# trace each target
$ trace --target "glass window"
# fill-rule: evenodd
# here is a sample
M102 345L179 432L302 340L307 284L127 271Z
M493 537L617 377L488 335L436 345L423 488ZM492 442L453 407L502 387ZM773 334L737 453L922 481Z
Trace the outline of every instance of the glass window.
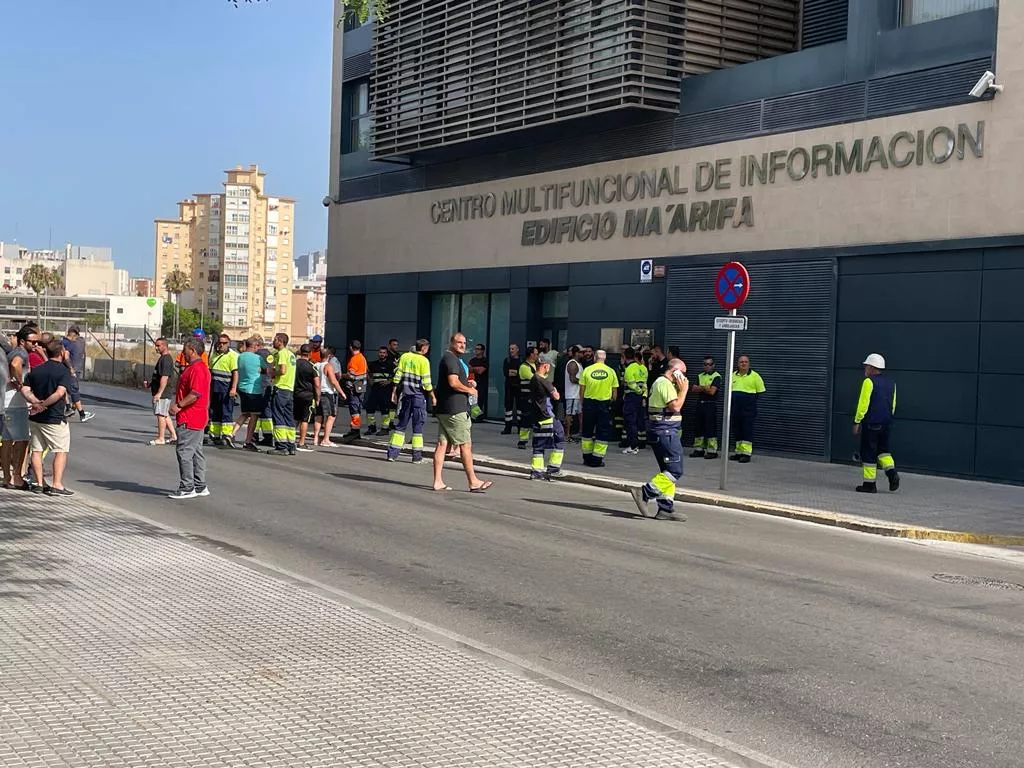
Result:
M567 318L569 313L569 293L566 289L562 291L548 291L543 293L542 300L542 318Z
M352 95L350 126L350 151L356 151L369 148L372 129L372 118L370 112L370 94L368 81L362 81L355 85Z
M436 373L440 359L448 345L448 340L455 331L459 323L460 301L459 294L440 294L434 296L432 302L430 348L429 357L431 364L431 370Z
M994 7L996 0L902 0L901 20L903 25L923 23L961 14Z
M510 339L510 298L508 293L496 293L491 295L489 339L487 349L491 373L488 380L487 417L502 419L504 412L504 394L503 377L500 372Z

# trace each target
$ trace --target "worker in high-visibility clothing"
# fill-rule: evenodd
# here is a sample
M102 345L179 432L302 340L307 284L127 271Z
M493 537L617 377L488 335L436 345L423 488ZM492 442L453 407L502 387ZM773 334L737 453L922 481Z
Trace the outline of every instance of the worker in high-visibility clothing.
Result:
M427 417L426 400L428 395L434 407L437 402L430 375L430 363L427 357L430 345L427 339L418 339L414 347L415 351L405 353L400 356L393 378L396 389L392 397L399 404L398 412L387 450L387 461L396 461L405 442L405 431L411 420L412 426L411 446L413 463L421 463L423 459L423 427Z
M211 373L211 388L209 406L209 428L213 445L222 445L228 447L234 447L232 440L234 428L234 409L238 383L238 352L231 347L231 338L223 333L219 335L214 350L209 357L209 366Z
M270 399L274 454L279 455L296 455L296 425L294 409L294 391L297 359L294 353L287 347L289 338L287 334L277 333L273 341L273 351L268 357L268 369L272 379L272 387Z
M527 348L525 356L518 370L519 385L518 400L520 419L518 430L518 449L525 449L530 439L533 426L532 415L533 410L530 404L531 389L530 382L536 374L539 357L539 349L535 345Z
M363 406L363 401L368 387L368 367L366 359L361 350L361 342L357 340L352 340L349 345L349 357L343 377L343 385L347 399L347 404L350 415L350 431L343 436L346 441L357 440L361 435L361 417Z
M175 360L176 372L180 375L188 365L184 356L184 350L177 355ZM195 328L191 334L192 338L205 342L206 338L205 333L202 328ZM208 354L204 351L201 360L209 366Z
M689 389L689 383L685 375L686 367L681 359L670 360L665 371L653 381L648 401L648 442L654 453L660 471L647 484L630 490L639 512L646 517L650 517L650 503L655 500L657 511L654 516L658 519L686 520L684 515L674 513L674 498L677 484L683 475L682 445L680 435L682 420L681 414Z
M595 362L583 370L579 378L583 404L581 442L584 464L591 467L603 467L609 443L613 436L612 419L612 404L618 393L619 381L615 371L606 364L607 354L605 350L596 350L595 355Z
M896 387L894 381L885 373L886 365L884 357L878 354L870 354L863 362L865 376L861 388L854 420L853 433L860 436L860 452L863 482L855 491L865 493L876 493L877 468L881 466L887 477L890 491L896 491L900 486L900 479L889 447L891 431L896 405Z
M369 424L366 435L385 434L390 430L392 421L391 412L392 407L391 394L394 386L392 382L397 365L397 360L393 360L389 354L387 346L380 346L378 350L378 358L367 365L370 378L370 387L365 408ZM376 420L379 413L381 424L378 431Z
M733 433L735 437L735 452L729 459L743 463L748 463L752 460L754 428L757 416L758 399L766 390L762 377L750 367L749 356L741 355L737 361L737 370L732 373L732 415Z
M564 456L565 433L562 424L555 416L553 403L560 399L560 394L553 384L550 375L552 364L549 360L539 359L536 374L530 381L530 390L531 422L533 426L531 480L550 480L559 473Z
M691 458L714 459L718 457L718 408L717 408L719 389L722 382L720 373L716 370L714 357L705 356L703 363L703 371L699 373L697 383L691 385L691 393L697 396L695 434Z
M626 439L629 445L621 451L625 454L638 455L640 442L639 435L646 430L644 410L647 396L647 387L648 369L638 360L638 356L633 348L627 348L623 354L625 367L623 373L623 388L625 392L623 399L622 408Z

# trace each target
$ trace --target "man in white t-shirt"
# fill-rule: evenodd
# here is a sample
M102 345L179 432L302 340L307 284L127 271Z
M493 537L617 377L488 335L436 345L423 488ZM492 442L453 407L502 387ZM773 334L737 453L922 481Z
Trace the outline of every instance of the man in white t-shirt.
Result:
M581 411L579 377L582 372L583 367L580 361L582 356L582 348L574 344L569 350L570 358L567 362L564 371L564 381L560 387L564 400L564 428L566 439L572 441L574 433L578 432L580 427Z

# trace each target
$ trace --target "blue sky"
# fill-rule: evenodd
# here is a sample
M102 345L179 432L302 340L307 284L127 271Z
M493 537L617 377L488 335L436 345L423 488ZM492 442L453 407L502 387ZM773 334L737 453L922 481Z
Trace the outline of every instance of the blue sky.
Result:
M137 275L151 275L153 268L153 218L176 216L176 202L194 193L220 190L224 169L258 162L267 173L267 192L297 198L296 254L326 246L326 213L320 202L328 190L332 0L274 0L235 7L223 0L1 0L4 32L0 55L0 240L41 247L65 243L112 246L117 264Z

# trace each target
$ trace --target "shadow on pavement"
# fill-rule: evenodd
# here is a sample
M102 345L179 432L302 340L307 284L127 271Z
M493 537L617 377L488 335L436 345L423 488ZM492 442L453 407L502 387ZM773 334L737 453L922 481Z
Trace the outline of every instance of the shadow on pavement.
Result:
M171 492L167 489L141 485L135 482L129 481L105 480L95 480L83 479L78 482L91 485L108 490L127 493L157 496L164 496Z
M417 484L389 478L377 477L352 474L331 472L327 475L340 479L361 482L374 483L384 485L399 485L418 490L426 491L430 491L430 485L426 482Z
M620 509L572 502L560 501L548 499L542 499L522 498L525 502L554 507L574 509L582 511L588 511L599 512L607 516L628 519L644 519L640 514Z
M97 435L88 434L90 435L84 435L79 439L98 440L117 443L121 444L143 444L149 441L143 441L131 438Z

